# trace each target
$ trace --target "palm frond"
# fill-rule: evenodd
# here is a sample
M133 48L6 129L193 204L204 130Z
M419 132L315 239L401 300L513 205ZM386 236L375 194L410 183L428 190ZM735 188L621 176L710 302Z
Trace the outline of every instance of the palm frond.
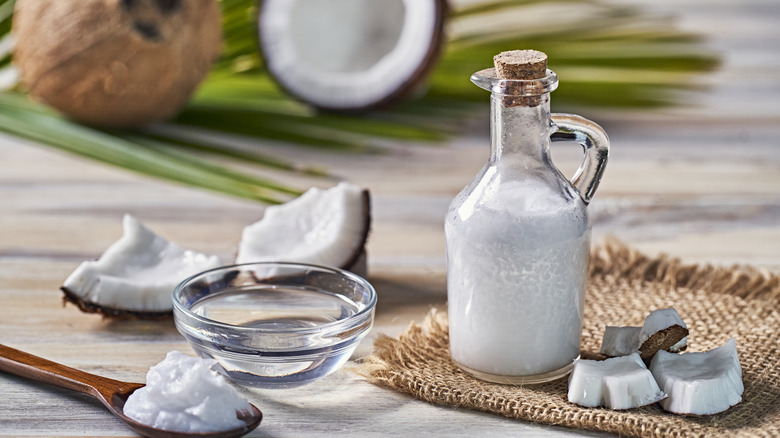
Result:
M389 110L358 116L350 116L319 113L283 93L265 71L256 46L256 0L220 0L223 20L223 54L193 98L177 118L156 128L134 133L106 131L81 126L32 101L17 91L0 92L0 131L139 173L263 202L281 202L300 191L262 176L266 169L328 178L328 171L311 165L289 162L265 149L264 142L278 142L355 153L382 151L389 144L401 142L436 144L458 132L463 120L488 101L483 91L468 82L470 74L491 64L494 53L520 48L534 48L549 53L550 65L566 85L555 92L554 104L644 108L674 104L677 91L695 86L698 76L717 67L717 58L703 49L698 36L675 29L667 17L651 17L639 10L594 0L485 0L451 8L449 18L449 41L423 96ZM0 78L12 79L10 32L14 0L0 0ZM256 139L253 148L239 147L228 138ZM236 162L253 165L257 171L237 170ZM193 129L222 135L191 135Z
M0 93L0 126L4 132L51 146L78 155L145 174L240 197L276 204L284 200L279 194L298 195L301 191L268 181L241 174L186 153L179 152L161 142L93 129L71 122L39 105L33 106L22 96L9 93Z

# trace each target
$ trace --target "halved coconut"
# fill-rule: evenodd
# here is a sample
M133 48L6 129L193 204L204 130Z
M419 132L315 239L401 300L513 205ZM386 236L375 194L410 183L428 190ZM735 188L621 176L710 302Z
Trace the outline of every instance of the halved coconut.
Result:
M666 397L641 359L637 352L629 355L599 361L578 359L575 363L569 381L568 401L579 405L589 407L603 406L611 409L624 410L652 404Z
M386 106L408 95L423 83L436 60L443 44L443 26L446 10L446 0L263 0L259 8L258 31L262 54L269 73L291 94L321 109L344 111L366 110Z
M97 261L85 261L68 277L62 287L65 301L75 303L82 311L102 314L107 317L152 319L165 318L172 315L172 303L171 294L178 283L192 275L221 265L219 258L183 249L150 231L135 218L126 214L123 219L124 235L107 249Z
M741 401L744 388L740 363L734 339L730 339L725 345L706 352L678 354L659 351L651 362L650 369L657 382L670 397L660 404L666 411L687 415L709 415L722 412Z
M675 349L677 351L683 351L687 345L686 340L689 333L687 327L675 309L670 308L656 310L650 313L646 318L643 326L639 334L639 349L642 359L651 359L658 351Z
M360 275L365 275L365 247L371 223L369 192L351 184L341 183L327 190L312 188L298 198L284 204L267 208L262 219L244 229L235 262L240 263L275 261L306 263L337 267L350 270Z

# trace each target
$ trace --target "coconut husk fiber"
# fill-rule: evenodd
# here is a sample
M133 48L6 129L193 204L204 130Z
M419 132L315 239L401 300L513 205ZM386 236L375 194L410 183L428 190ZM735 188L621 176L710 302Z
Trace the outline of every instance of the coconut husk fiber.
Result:
M645 315L658 308L674 307L689 327L688 351L705 351L723 344L730 338L736 338L745 388L742 402L723 413L709 416L680 416L664 412L658 404L626 411L581 407L567 402L567 379L531 386L500 385L481 381L461 371L451 360L448 348L448 325L446 312L432 310L421 325L414 324L397 339L384 336L376 340L374 354L363 361L358 371L374 382L435 404L482 411L525 421L639 437L729 437L742 436L761 437L780 436L780 311L780 276L751 267L720 267L684 264L667 256L651 257L611 240L592 252L582 340L582 357L597 357L605 325L642 325Z

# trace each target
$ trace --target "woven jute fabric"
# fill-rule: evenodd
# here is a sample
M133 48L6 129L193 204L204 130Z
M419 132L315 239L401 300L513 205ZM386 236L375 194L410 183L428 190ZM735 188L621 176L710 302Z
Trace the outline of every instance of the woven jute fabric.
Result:
M723 413L710 416L681 416L664 412L658 404L625 411L580 407L567 401L568 381L564 379L541 385L517 386L488 383L474 378L460 370L452 361L448 349L448 326L446 313L432 310L421 325L414 324L397 339L383 336L375 341L374 354L364 360L358 371L374 382L433 403L483 411L521 420L639 437L748 436L765 437L780 436L780 346L777 338L780 327L780 276L750 267L726 268L685 264L665 256L649 257L614 241L597 248L592 252L582 340L582 357L597 358L605 325L641 325L649 311L673 306L689 327L688 351L705 351L723 344L730 338L736 338L745 388L742 402Z

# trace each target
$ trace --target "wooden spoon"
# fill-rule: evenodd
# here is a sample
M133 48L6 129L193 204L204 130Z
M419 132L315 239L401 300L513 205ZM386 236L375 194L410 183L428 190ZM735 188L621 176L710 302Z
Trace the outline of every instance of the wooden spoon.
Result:
M262 412L252 404L251 411L238 411L237 416L246 424L238 428L218 432L200 433L190 433L162 430L146 425L126 416L123 412L123 407L130 394L146 385L119 381L91 374L62 365L0 344L0 370L34 380L87 394L93 396L99 400L115 415L121 419L139 434L149 437L158 438L200 437L219 438L241 437L256 428L262 420Z

